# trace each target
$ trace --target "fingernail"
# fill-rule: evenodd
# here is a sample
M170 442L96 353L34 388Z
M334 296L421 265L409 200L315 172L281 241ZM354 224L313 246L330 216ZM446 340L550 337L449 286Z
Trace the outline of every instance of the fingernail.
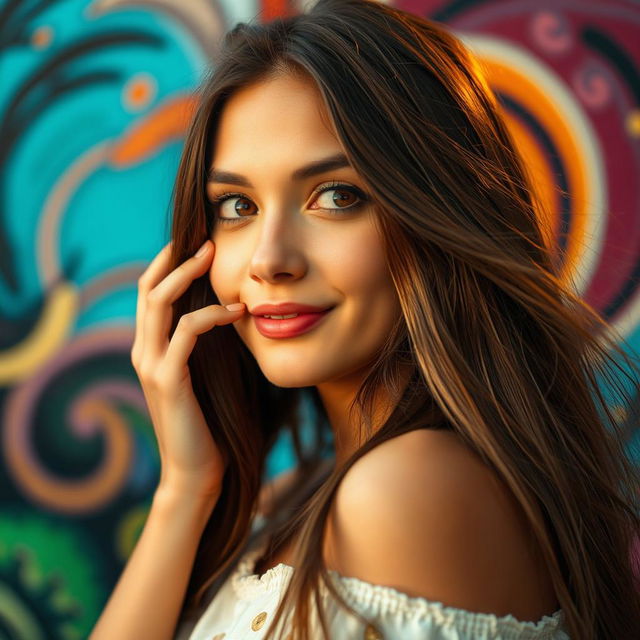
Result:
M232 303L234 304L225 305L226 310L235 311L242 309L244 307L244 303Z
M198 257L202 255L208 250L209 246L209 241L207 240L199 249L196 253L194 257Z

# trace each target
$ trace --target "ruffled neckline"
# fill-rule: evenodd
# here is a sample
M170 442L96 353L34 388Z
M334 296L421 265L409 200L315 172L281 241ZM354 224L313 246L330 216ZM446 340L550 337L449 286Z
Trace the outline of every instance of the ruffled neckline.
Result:
M294 567L281 563L269 569L262 575L253 572L259 558L266 549L267 544L263 544L259 547L245 553L238 563L231 577L231 582L237 596L244 599L254 597L262 593L276 590L284 585L294 571Z
M413 616L431 616L444 626L463 628L496 627L519 638L538 638L540 633L544 633L544 637L552 637L553 631L559 628L563 630L564 613L561 608L551 614L545 615L536 622L519 620L512 615L498 616L490 613L474 612L445 605L441 602L426 599L422 597L412 597L391 587L369 583L354 577L344 576L333 570L327 570L340 594L350 603L359 604L374 610L380 615L389 614L393 615L398 614ZM281 593L286 587L295 568L281 562L260 575L253 573L257 562L266 549L267 545L265 540L260 546L246 552L239 561L230 579L235 595L241 599L251 599L266 593ZM321 582L320 592L324 598L330 597L327 587Z

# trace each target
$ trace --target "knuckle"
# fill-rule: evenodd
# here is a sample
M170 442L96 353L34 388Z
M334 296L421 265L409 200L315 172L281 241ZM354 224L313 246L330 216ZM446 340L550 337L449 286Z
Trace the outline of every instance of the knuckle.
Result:
M145 381L145 383L153 385L155 382L154 378L155 376L155 368L148 363L140 363L138 367L139 374L141 378Z
M148 292L146 297L148 304L153 305L157 305L162 303L164 297L162 291L157 287L152 289L152 290Z
M196 318L194 312L191 312L184 314L180 317L178 321L178 325L185 329L191 329L195 326Z
M146 291L148 284L148 274L145 270L138 279L137 282L138 290L142 292Z

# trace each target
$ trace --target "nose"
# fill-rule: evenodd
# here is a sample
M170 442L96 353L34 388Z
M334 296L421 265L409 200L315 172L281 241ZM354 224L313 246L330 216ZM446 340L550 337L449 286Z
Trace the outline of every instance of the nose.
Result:
M279 211L271 214L263 213L259 222L258 236L250 262L250 277L254 280L260 282L276 283L300 278L304 276L307 270L307 264L300 234L296 228L295 221L285 213Z

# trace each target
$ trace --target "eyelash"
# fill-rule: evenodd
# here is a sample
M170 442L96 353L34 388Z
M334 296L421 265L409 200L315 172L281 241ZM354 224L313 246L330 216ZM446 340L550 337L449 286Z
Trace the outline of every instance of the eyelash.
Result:
M354 186L336 182L323 185L314 190L313 194L319 197L325 192L339 189L347 191L360 198L360 202L344 208L326 208L321 210L337 216L346 211L352 212L362 207L368 199L366 195L361 190ZM220 205L227 200L233 198L243 198L250 200L245 194L234 192L229 192L220 195L214 199L208 201L216 214ZM222 218L215 214L216 222L224 224L234 224L250 216L241 216L237 218Z

